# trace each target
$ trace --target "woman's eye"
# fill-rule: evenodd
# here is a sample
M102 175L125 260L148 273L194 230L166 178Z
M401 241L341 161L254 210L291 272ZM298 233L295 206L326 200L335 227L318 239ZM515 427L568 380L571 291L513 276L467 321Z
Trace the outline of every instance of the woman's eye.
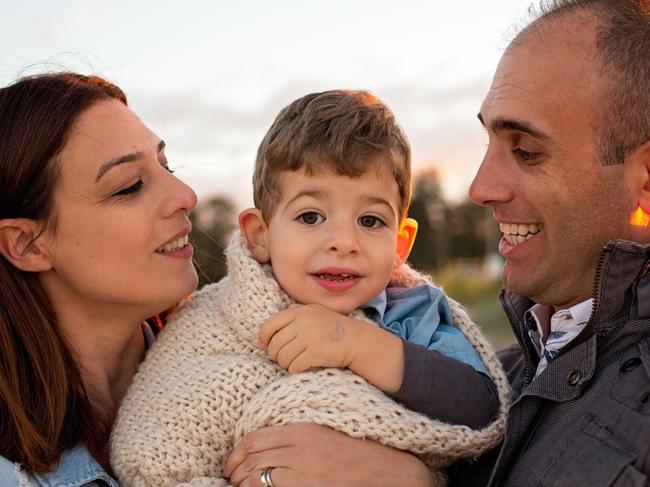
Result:
M138 180L136 183L115 193L114 196L122 196L134 194L141 190L143 184L142 180Z
M362 227L369 228L377 228L385 224L380 218L372 215L365 215L358 218L358 222Z
M309 225L313 225L321 223L324 221L324 217L316 212L306 212L298 216L297 220L305 224Z

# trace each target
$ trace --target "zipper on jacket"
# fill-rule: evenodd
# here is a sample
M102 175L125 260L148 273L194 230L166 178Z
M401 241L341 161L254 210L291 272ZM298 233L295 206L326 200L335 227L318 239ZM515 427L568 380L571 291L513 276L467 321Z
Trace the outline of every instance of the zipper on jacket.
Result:
M518 342L524 358L524 376L526 385L530 384L532 377L530 362L530 356L524 339L521 332L523 328L522 324L514 311L514 307L509 302L505 303L508 299L507 294L503 293L501 297L502 302L502 306L509 320L514 325L514 334Z
M591 320L591 316L594 316L597 309L599 305L599 292L600 282L602 278L602 272L604 263L607 256L612 250L610 246L606 244L603 248L597 263L594 281L594 286L593 299L591 313L589 322Z
M571 348L583 342L586 337L590 336L593 331L593 320L596 315L596 312L600 304L599 301L599 290L602 278L603 269L605 261L614 248L606 244L603 247L597 262L593 286L593 301L590 316L582 331L577 336L562 347L558 352L560 354L564 353L565 349Z

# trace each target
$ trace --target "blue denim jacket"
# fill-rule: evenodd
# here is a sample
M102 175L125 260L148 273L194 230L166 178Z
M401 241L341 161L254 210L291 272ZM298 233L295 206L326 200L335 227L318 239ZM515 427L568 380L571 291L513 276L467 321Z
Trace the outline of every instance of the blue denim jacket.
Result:
M0 455L0 487L24 487L28 486L51 487L119 487L118 482L106 473L90 454L85 447L80 446L64 452L58 465L54 471L49 473L28 474L23 471L15 464Z
M389 287L374 299L361 306L365 313L381 327L405 340L439 352L446 356L472 366L475 370L489 376L487 369L471 344L461 331L454 326L450 308L445 294L438 288L428 285L423 285L411 288Z
M27 474L16 465L0 455L0 487L34 487L38 486L51 487L119 487L119 483L105 472L102 468L90 454L84 446L79 446L70 450L63 452L59 464L53 472L42 474ZM145 340L145 345L147 349L152 345L156 338L156 334L147 322L142 322L142 328Z

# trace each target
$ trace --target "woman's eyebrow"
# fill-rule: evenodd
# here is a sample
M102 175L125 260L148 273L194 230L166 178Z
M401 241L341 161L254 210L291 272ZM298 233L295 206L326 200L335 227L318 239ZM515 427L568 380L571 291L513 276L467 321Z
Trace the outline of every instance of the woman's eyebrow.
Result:
M141 158L143 154L140 150L135 152L131 153L120 156L114 159L108 161L101 165L99 169L96 177L94 182L98 182L103 176L107 172L114 167L121 164L126 163L133 162ZM165 147L165 143L162 139L157 146L158 152L161 152Z
M126 154L106 162L99 169L96 177L95 182L97 182L111 169L116 166L124 163L133 162L141 158L143 153L139 151L132 153Z

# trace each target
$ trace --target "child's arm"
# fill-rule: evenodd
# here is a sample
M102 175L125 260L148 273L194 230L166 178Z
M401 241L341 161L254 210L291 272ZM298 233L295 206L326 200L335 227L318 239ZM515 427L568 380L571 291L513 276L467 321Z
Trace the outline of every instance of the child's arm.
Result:
M409 408L445 422L456 424L463 424L478 429L487 426L497 415L499 408L499 399L496 385L488 376L475 370L472 366L449 357L441 353L403 340L404 356L404 373L399 390L388 394Z
M404 360L402 340L391 333L369 323L351 318L319 305L295 305L269 318L260 331L260 345L267 348L268 357L292 373L302 372L315 367L325 367L348 368L386 393L397 392L401 385L404 372Z
M327 367L348 368L411 409L442 421L478 428L486 426L492 421L498 412L499 402L496 386L489 377L477 371L471 366L436 351L404 341L391 333L369 323L353 319L319 305L296 305L271 317L263 326L260 333L260 346L268 348L268 357L293 374L317 367Z

